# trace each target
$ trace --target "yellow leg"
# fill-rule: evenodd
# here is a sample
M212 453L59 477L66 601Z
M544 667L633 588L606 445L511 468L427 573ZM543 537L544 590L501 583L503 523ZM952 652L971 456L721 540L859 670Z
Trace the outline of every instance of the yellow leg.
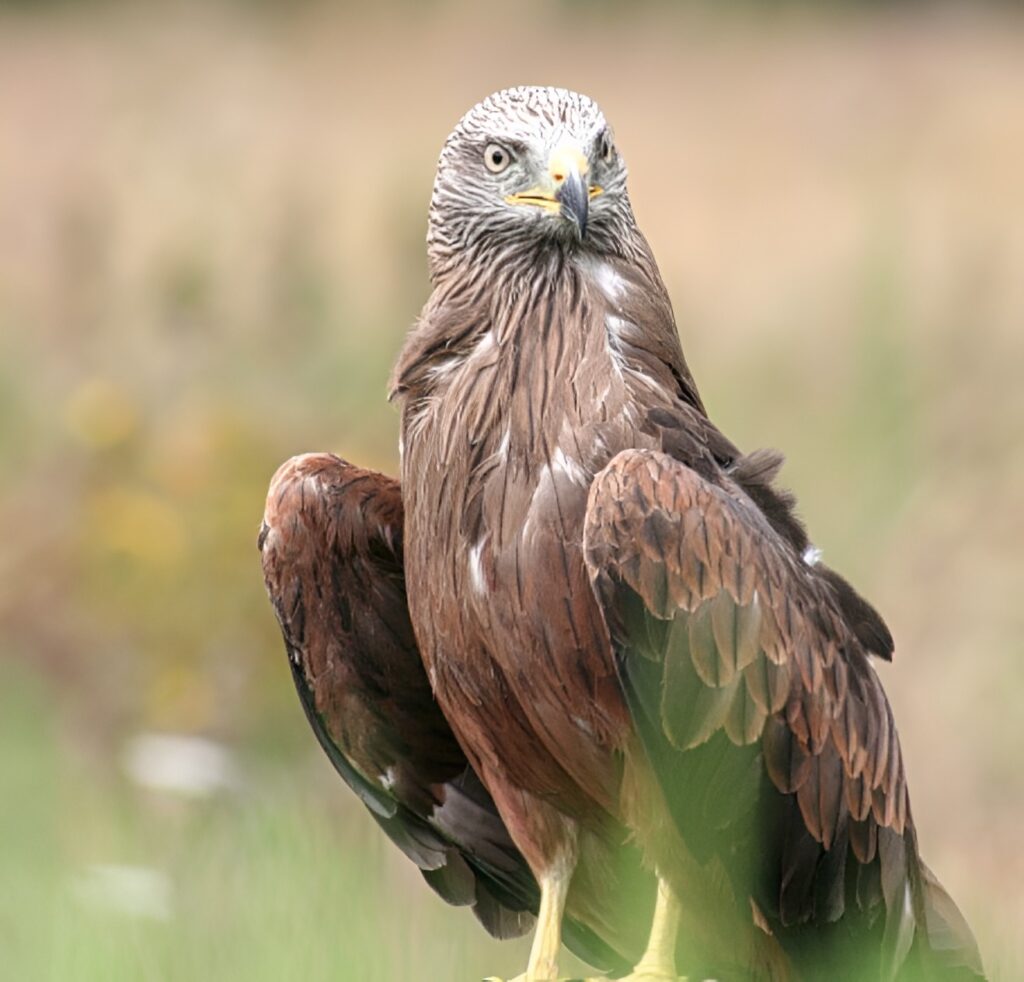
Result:
M526 972L510 982L558 982L557 958L561 942L561 923L572 870L555 867L540 879L541 899L533 942ZM502 982L498 978L491 977L484 982Z
M669 885L663 880L659 879L656 905L647 947L640 961L631 973L619 982L685 982L676 975L675 954L680 916L679 902Z

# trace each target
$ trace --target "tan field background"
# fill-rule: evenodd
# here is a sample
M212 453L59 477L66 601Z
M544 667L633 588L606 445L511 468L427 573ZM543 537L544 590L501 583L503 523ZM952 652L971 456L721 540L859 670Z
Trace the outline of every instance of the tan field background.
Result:
M259 575L255 539L266 484L277 463L294 452L323 448L394 473L397 417L384 399L388 368L427 291L423 241L434 159L449 128L474 101L507 84L546 82L585 90L603 104L631 170L632 200L674 297L684 346L714 418L741 447L780 446L816 543L884 612L898 640L895 664L880 668L899 721L923 852L976 928L993 979L1024 979L1024 15L1010 5L562 4L282 5L241 1L212 4L21 4L0 6L0 817L0 943L11 979L468 979L520 970L525 947L490 942L466 912L447 909L378 833L320 755L301 715Z

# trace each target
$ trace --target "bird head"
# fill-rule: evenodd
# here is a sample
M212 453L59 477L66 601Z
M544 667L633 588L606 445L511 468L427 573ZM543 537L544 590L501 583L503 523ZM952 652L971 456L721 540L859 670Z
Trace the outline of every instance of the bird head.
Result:
M440 156L431 205L428 244L432 270L444 269L458 253L491 251L498 262L512 250L553 243L594 252L616 252L615 240L634 225L626 188L626 169L616 149L610 129L598 105L586 96L556 87L521 87L501 91L480 102L462 118L444 145Z

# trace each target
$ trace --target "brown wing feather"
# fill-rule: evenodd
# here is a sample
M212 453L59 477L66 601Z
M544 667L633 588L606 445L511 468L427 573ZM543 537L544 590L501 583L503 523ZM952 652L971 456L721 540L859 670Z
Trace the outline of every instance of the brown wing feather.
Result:
M418 653L407 610L402 565L402 503L398 482L323 453L291 458L274 474L259 542L266 585L285 639L296 688L315 733L336 768L394 842L421 868L428 883L450 903L471 904L491 933L509 936L523 933L531 926L537 888L509 838L490 799L476 779L433 697Z
M927 886L920 875L903 764L890 708L860 635L868 635L884 649L882 634L849 624L850 596L837 592L835 574L818 572L801 560L786 529L771 521L741 486L709 470L705 477L664 453L625 450L596 478L590 492L585 532L586 560L616 643L620 674L649 757L660 774L681 833L696 847L731 863L741 890L754 896L784 943L814 947L813 927L845 919L880 935L883 973L893 974L905 963L917 930L927 936ZM764 776L755 818L745 826L738 815L724 837L702 827L700 816L723 806L702 800L712 795L713 782L687 784L686 778L747 754ZM966 930L960 937L959 963L981 970L973 940ZM878 866L881 889L859 892L859 866ZM643 620L668 622L667 632L643 625Z

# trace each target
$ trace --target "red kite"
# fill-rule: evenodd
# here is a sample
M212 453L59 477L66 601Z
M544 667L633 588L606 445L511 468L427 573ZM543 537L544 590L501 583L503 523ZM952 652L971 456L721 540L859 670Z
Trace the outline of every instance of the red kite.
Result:
M608 914L640 871L620 846L627 829L659 882L648 943L628 979L656 982L679 977L729 979L977 979L983 974L976 946L958 909L920 859L895 721L870 659L891 659L893 639L877 612L817 556L787 494L773 483L782 458L769 452L743 454L711 424L681 351L669 297L627 199L625 167L600 109L586 96L554 88L516 88L491 96L463 117L442 149L430 210L427 246L433 290L397 362L392 391L402 410L402 484L363 474L366 499L351 491L331 499L337 519L311 522L291 559L263 558L309 716L342 773L370 807L401 794L402 833L428 827L437 852L467 865L488 911L496 902L519 928L530 891L496 892L476 852L499 845L503 868L518 870L505 831L539 884L538 924L524 982L553 981L563 926L580 925L616 955L636 961L635 930ZM455 829L444 823L447 789L468 780L486 824ZM280 475L270 495L267 542L299 514ZM296 654L294 611L308 624L313 605L323 623L325 651ZM310 594L312 567L339 572ZM394 725L419 734L409 743L392 738ZM437 709L415 660L421 657ZM391 685L368 684L378 671Z

